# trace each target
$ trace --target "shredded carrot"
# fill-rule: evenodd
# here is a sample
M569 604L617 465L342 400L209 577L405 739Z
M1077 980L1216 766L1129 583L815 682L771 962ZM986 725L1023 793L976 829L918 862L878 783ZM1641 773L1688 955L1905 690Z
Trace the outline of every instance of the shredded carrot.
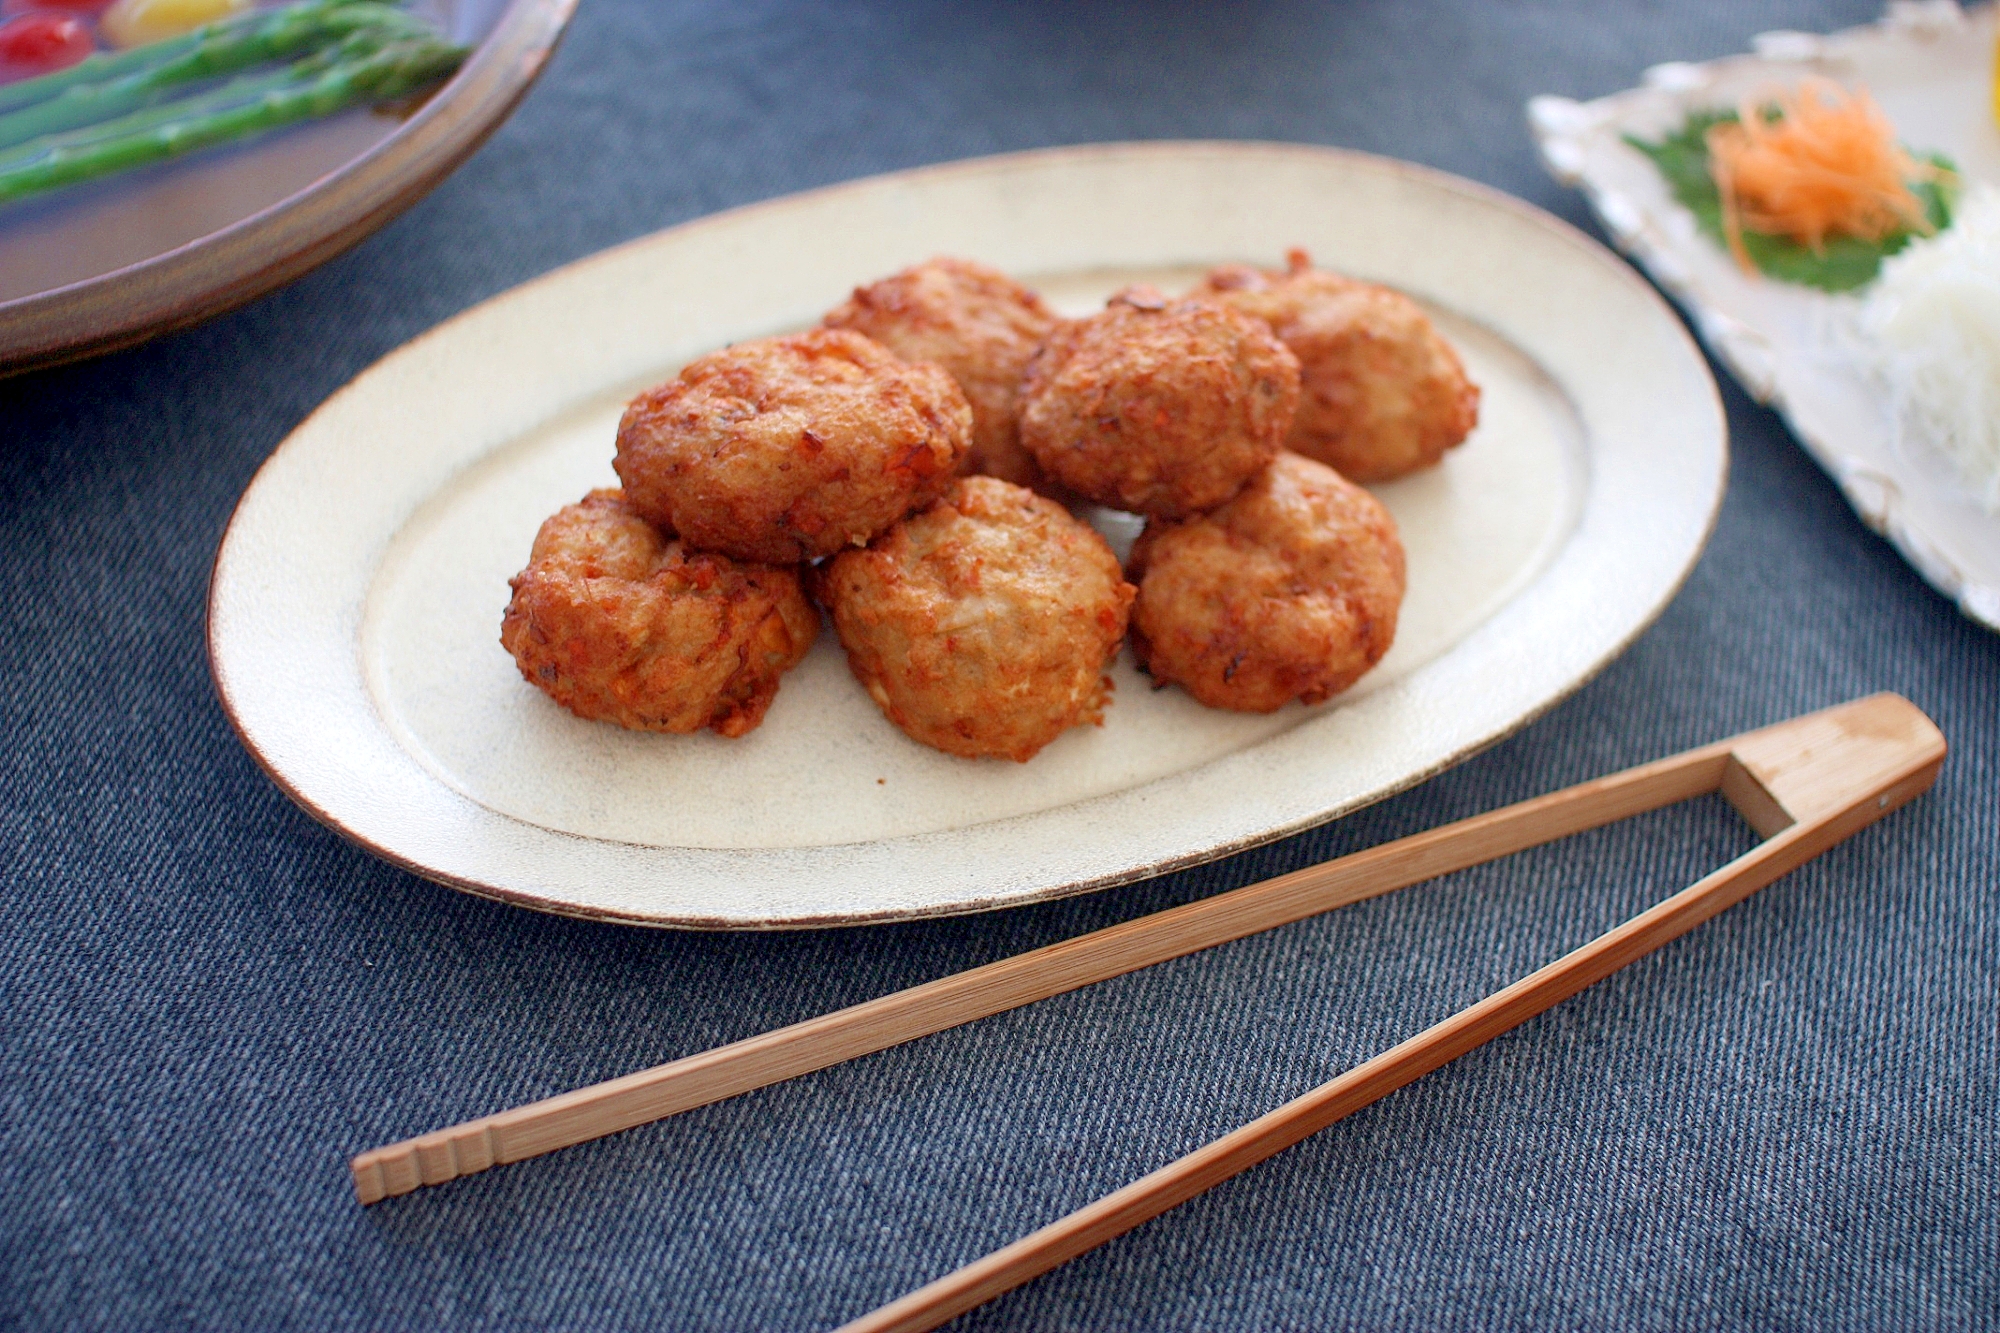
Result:
M1822 254L1829 236L1849 236L1879 242L1905 230L1929 234L1933 229L1922 202L1910 189L1909 182L1937 180L1948 173L1911 157L1897 142L1893 127L1867 91L1849 92L1827 79L1807 79L1793 93L1777 95L1775 119L1753 99L1741 104L1738 121L1718 123L1706 132L1711 171L1721 198L1725 234L1732 253L1747 272L1753 268L1742 238L1743 229L1789 237Z

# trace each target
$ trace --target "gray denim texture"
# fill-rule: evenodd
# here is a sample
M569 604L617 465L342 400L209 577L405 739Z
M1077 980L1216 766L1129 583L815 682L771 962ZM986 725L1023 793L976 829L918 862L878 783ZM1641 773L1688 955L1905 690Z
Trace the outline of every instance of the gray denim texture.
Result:
M1935 717L1954 750L1932 794L1611 980L1186 1206L961 1320L963 1329L1109 1330L1991 1328L2000 1325L1996 883L2000 881L2000 640L1963 620L1856 519L1775 418L1724 380L1734 471L1715 537L1678 599L1622 659L1526 731L1417 789L1333 825L1210 866L1079 899L974 918L793 935L693 936L554 919L460 895L379 863L295 809L239 748L211 692L201 635L208 566L237 494L283 435L354 373L440 319L571 258L712 211L860 175L995 151L1106 139L1222 136L1348 145L1464 173L1592 227L1579 200L1537 167L1520 109L1538 91L1590 97L1633 84L1650 63L1730 54L1767 28L1830 29L1873 17L1867 0L1600 4L684 4L584 0L568 41L512 122L436 192L361 247L239 312L139 349L0 385L0 1328L822 1329L852 1318L1225 1132L1552 958L1751 845L1748 830L1711 798L1251 939L606 1140L361 1210L348 1191L348 1154L653 1063L1878 689L1900 690Z

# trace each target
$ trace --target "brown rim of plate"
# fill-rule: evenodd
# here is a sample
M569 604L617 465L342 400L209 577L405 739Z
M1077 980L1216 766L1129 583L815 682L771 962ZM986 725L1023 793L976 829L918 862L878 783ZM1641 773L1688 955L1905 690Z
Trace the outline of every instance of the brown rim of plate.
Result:
M512 0L489 33L451 79L385 140L292 196L187 244L92 278L0 303L0 377L110 352L208 319L263 295L355 245L420 199L460 165L504 121L553 54L578 0Z

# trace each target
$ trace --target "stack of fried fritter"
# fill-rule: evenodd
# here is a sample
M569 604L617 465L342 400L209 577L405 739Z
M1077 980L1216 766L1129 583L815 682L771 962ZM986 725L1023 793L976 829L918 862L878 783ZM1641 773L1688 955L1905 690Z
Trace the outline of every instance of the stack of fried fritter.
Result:
M698 360L631 403L619 427L616 468L624 490L596 492L545 522L506 613L501 638L527 678L576 714L639 729L739 736L754 728L818 629L808 593L829 611L854 673L889 720L916 740L957 756L1027 759L1072 726L1100 721L1111 689L1106 669L1128 632L1144 669L1214 707L1263 712L1345 690L1390 648L1404 588L1404 556L1392 519L1353 479L1379 480L1434 463L1475 424L1478 392L1419 307L1398 293L1317 270L1297 251L1284 271L1218 268L1183 300L1132 287L1090 318L1065 322L1020 283L979 264L941 257L860 289L812 332L736 345ZM1125 569L1072 505L1123 509L1148 518Z

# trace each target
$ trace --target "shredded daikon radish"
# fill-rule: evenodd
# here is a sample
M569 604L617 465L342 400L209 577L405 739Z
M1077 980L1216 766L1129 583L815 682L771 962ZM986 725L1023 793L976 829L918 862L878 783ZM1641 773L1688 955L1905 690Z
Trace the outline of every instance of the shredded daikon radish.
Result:
M1950 227L1934 237L1917 240L1882 264L1880 276L1860 304L1855 325L1870 362L1890 391L1901 439L1945 454L1989 512L2000 513L2000 190L1983 186L1964 198Z

